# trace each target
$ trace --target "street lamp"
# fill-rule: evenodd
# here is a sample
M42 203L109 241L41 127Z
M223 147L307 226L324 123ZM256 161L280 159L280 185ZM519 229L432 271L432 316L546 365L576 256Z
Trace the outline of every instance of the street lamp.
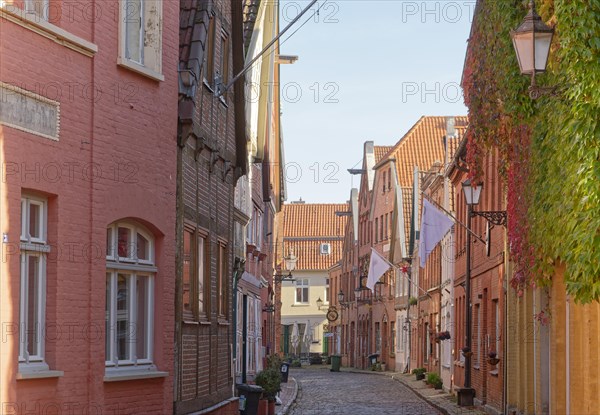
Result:
M537 73L545 73L548 60L551 43L554 33L554 29L546 25L536 11L534 0L530 0L529 5L529 11L518 28L511 32L511 36L519 64L521 74L527 75L531 75L531 84L529 88L529 94L532 99L536 99L543 95L555 95L556 91L556 87L540 87L536 85L535 77Z
M297 258L291 250L287 257L284 257L284 264L285 270L287 270L289 274L275 274L274 277L275 282L280 283L283 281L291 281L289 282L295 281L292 276L292 272L295 268L297 262Z
M323 305L323 300L319 297L316 302L318 309L321 310L321 308Z
M479 204L482 188L482 184L475 184L474 186L468 178L462 185L463 192L467 206L466 235L466 248L465 253L466 259L465 282L465 307L466 341L463 350L465 358L465 372L464 387L458 390L458 404L461 406L472 406L475 394L475 390L471 386L471 371L472 327L471 288L471 220L473 216L483 216L487 221L496 225L506 225L506 211L474 211L472 207Z

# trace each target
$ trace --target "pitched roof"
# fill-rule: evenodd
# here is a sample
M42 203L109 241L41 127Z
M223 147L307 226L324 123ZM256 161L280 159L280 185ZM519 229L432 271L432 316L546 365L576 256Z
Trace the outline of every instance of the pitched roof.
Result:
M292 239L284 239L283 248L287 254L291 249L297 258L295 270L328 270L331 266L335 264L340 260L342 251L343 240L317 239L304 240ZM329 254L321 254L321 244L329 244Z
M399 184L402 189L403 199L404 230L407 250L410 239L411 221L413 207L412 202L412 192L414 168L426 171L430 169L436 161L444 163L444 154L443 137L447 135L446 124L446 116L423 116L417 122L392 149L379 161L378 165L390 159L395 159L396 172ZM455 127L458 137L463 137L468 123L467 116L455 116ZM449 158L453 155L461 139L457 138L448 138ZM416 212L418 224L420 221L419 216L420 212Z
M396 160L396 168L399 182L402 187L412 187L414 167L416 166L421 170L427 170L437 161L444 163L444 151L442 138L447 134L446 129L446 116L423 116L385 156L378 164L380 164L385 160L393 158ZM467 127L467 116L455 116L455 127L460 136Z
M339 261L341 257L344 228L347 218L342 216L336 216L335 211L349 211L348 203L340 204L316 204L292 203L282 206L280 236L283 242L283 253L287 254L292 250L298 259L296 265L296 270L326 270ZM329 244L329 254L322 254L322 244Z
M281 236L285 238L290 237L309 237L313 238L334 237L342 237L344 233L344 229L345 221L344 217L335 215L335 211L348 211L349 207L347 203L332 204L320 204L292 203L290 204L285 204L282 209L282 221L283 227Z

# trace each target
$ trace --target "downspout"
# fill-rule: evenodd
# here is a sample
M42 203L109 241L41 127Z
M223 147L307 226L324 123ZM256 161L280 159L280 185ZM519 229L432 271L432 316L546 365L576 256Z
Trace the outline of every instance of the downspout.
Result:
M566 415L570 415L570 330L569 326L570 318L570 298L567 294L566 309L566 322L565 326L566 342L566 379L565 378L566 386Z
M534 290L532 293L532 319L534 327L533 328L533 381L534 407L534 413L537 413L537 405L538 401L537 390L537 366L538 338L535 327L536 317L535 319L536 311L536 293Z

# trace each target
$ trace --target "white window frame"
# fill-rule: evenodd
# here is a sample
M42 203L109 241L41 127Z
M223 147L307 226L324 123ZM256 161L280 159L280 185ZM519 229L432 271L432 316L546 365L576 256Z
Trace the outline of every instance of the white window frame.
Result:
M295 289L295 304L309 304L310 289L310 283L308 278L300 278L302 279L297 279ZM302 293L300 301L298 301L298 288L300 288ZM304 289L306 289L306 297L304 294Z
M106 255L106 260L109 261L119 263L126 263L140 265L154 265L154 251L155 247L154 240L150 233L139 226L133 224L120 222L113 224L106 229L111 231L111 239L108 243ZM118 232L119 228L123 228L128 229L129 235L128 256L122 257L118 255ZM137 235L138 233L144 237L148 242L148 259L139 259L137 256Z
M119 38L118 65L125 67L133 71L158 81L164 81L164 76L162 73L162 54L163 50L162 33L163 20L162 18L163 0L140 0L141 8L141 18L142 22L139 36L141 52L141 63L128 57L127 38L127 27L128 15L131 13L130 0L119 0ZM147 40L154 40L154 43L144 45ZM154 33L146 33L150 26Z
M19 329L18 362L18 370L17 379L49 377L59 377L63 375L62 371L50 370L48 365L45 361L45 337L44 333L46 326L46 288L47 272L46 267L47 259L46 255L50 252L50 247L47 242L47 208L48 204L46 199L27 195L21 197L20 273ZM36 301L38 302L37 313L38 328L36 341L37 345L37 355L29 355L27 351L29 342L28 326L29 272L29 257L39 257L38 291ZM40 237L32 237L29 227L30 219L30 205L36 205L40 207L38 220Z
M329 255L331 252L331 245L328 243L321 243L320 246L320 254L325 255Z
M329 304L329 300L330 282L330 278L325 278L324 297L324 301L323 299L324 304Z
M153 330L154 326L153 322L154 306L154 275L151 273L120 270L116 269L111 270L107 270L108 278L110 278L110 312L109 322L110 332L106 335L110 336L110 341L111 349L109 355L109 360L105 360L106 367L114 367L138 365L148 365L153 363ZM146 277L148 283L146 301L147 305L145 310L147 317L145 330L146 334L145 342L148 350L148 357L140 359L135 355L136 343L132 340L128 345L130 359L122 360L118 360L117 351L117 331L116 327L117 321L117 287L118 274L128 274L127 282L129 298L128 315L127 317L131 327L135 330L137 318L137 279L141 277Z
M49 0L24 0L24 9L26 13L32 13L42 19L47 21L49 14ZM40 15L36 10L36 3L41 5L42 9L42 13Z
M112 243L114 255L110 256L107 251L106 273L108 296L109 303L105 305L105 312L109 320L109 332L104 335L109 337L109 348L107 352L105 344L105 381L112 381L133 379L141 377L166 377L168 372L158 372L153 362L154 356L154 338L155 288L155 281L157 270L154 264L155 252L155 244L154 239L149 232L138 225L126 222L117 222L112 224L107 228L107 232L112 229ZM136 355L136 347L135 336L129 344L129 359L119 360L117 353L117 310L118 274L128 275L127 281L129 301L127 318L129 322L129 327L136 328L137 314L137 278L147 278L146 299L146 310L145 345L147 349L147 357L138 359ZM137 238L132 243L129 257L118 257L118 227L130 229L130 235L136 236L138 232L145 237L149 244L149 260L137 260Z

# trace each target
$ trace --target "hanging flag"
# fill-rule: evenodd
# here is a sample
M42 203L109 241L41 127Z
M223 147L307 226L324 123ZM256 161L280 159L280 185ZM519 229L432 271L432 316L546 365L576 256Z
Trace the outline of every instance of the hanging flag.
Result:
M374 287L377 282L381 277L391 266L391 264L375 250L376 249L371 248L371 255L367 281L366 286L374 292Z
M420 232L419 254L420 260L420 266L424 269L427 258L441 240L454 224L454 223L451 219L438 209L426 199L423 199L423 205L422 218Z

